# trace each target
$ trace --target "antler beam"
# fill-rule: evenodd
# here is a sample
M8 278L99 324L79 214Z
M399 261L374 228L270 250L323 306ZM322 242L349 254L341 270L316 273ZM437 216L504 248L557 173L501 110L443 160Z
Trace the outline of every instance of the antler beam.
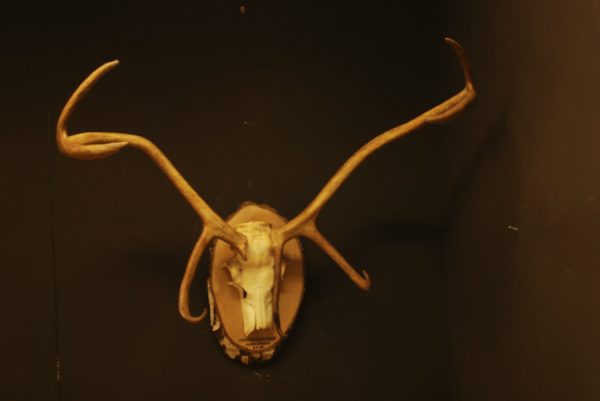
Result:
M453 48L463 68L465 83L464 89L455 95L410 121L395 127L381 134L370 141L353 154L327 183L314 199L300 214L274 233L275 252L277 261L281 260L281 249L288 240L302 235L310 239L330 256L356 285L363 290L370 290L370 278L364 269L361 274L356 271L319 231L316 225L316 220L321 210L353 171L369 156L382 147L428 124L443 124L459 114L475 99L476 94L472 81L470 66L464 50L460 44L451 38L445 38L446 42ZM282 334L279 328L279 280L276 280L274 287L274 316L276 325L280 334ZM281 266L276 264L276 277L280 277Z
M119 62L115 60L99 67L79 86L69 99L62 112L57 123L56 136L58 147L61 153L76 159L99 159L108 157L129 145L144 152L152 159L179 191L196 212L203 222L203 231L193 251L187 266L180 288L179 307L180 313L184 319L194 323L202 320L206 314L206 310L199 316L192 316L189 311L189 291L197 265L204 249L213 239L218 238L228 243L245 258L247 239L217 215L189 184L157 146L143 137L131 134L107 132L87 132L69 136L67 129L67 122L77 105L102 76L117 66Z

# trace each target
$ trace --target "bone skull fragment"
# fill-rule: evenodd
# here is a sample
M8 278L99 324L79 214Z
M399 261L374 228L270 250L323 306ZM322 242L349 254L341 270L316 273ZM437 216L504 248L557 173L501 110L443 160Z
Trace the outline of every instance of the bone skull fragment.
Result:
M271 226L267 223L260 221L250 221L236 226L236 230L247 238L246 260L236 253L235 256L224 264L231 277L229 284L236 288L239 292L244 326L243 333L247 336L256 330L267 329L271 328L273 323L272 316L272 292L274 280L274 261L271 238ZM282 261L282 268L286 263ZM284 268L281 273L284 274Z
M300 305L304 288L304 271L301 246L298 238L302 236L311 240L331 257L348 277L362 290L370 290L370 280L367 272L358 273L318 230L316 220L321 210L349 175L370 155L381 147L426 125L445 123L463 111L474 99L476 95L472 82L469 64L462 47L454 40L446 38L446 42L454 49L462 66L466 85L460 92L408 122L397 126L377 136L354 153L343 165L304 210L291 220L286 220L270 207L247 202L227 220L220 218L182 176L160 149L142 136L112 132L87 132L69 135L67 129L68 120L77 105L102 76L117 66L118 61L106 63L92 72L74 92L64 107L57 124L56 134L57 144L61 153L76 159L103 159L128 146L141 150L153 160L197 213L203 224L202 230L189 258L180 287L179 310L182 317L192 323L199 323L207 314L206 308L199 316L191 315L189 308L189 293L197 266L205 249L212 245L212 254L208 286L211 326L227 355L244 363L270 359L288 334Z

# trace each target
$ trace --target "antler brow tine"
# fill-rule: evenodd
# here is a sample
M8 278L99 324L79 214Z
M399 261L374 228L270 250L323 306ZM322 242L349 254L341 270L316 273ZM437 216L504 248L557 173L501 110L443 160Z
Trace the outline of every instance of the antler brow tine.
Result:
M308 206L297 216L274 233L274 242L281 248L288 240L302 235L310 239L330 256L356 285L363 290L368 290L370 286L370 278L364 269L362 275L358 273L326 239L317 229L316 220L321 210L345 180L366 158L385 145L418 129L428 124L442 124L459 114L475 99L476 93L472 81L470 66L463 48L458 42L450 38L445 38L446 42L453 48L462 66L465 79L465 86L460 92L410 121L395 127L377 136L363 146L348 159L328 182ZM278 317L279 309L279 280L275 280L274 289L274 315ZM276 265L275 278L280 276L281 267ZM275 320L276 326L280 323ZM281 332L279 326L277 331Z
M74 92L63 109L58 121L56 129L56 138L58 147L61 153L76 159L99 159L107 157L117 152L128 145L143 151L152 159L179 191L196 212L203 222L203 231L193 251L187 266L180 288L180 313L187 320L191 322L200 322L206 314L205 310L198 318L190 315L188 306L189 290L196 268L197 264L204 249L213 239L218 238L228 243L245 258L246 248L246 238L217 215L189 184L157 146L143 137L131 134L108 132L86 132L69 136L67 129L68 120L77 105L102 76L117 66L119 62L115 60L104 64L98 68L87 77Z

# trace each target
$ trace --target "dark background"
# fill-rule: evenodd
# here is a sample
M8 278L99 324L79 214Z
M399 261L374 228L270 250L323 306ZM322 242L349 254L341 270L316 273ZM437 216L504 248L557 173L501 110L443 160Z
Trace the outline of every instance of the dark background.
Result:
M2 269L1 400L267 400L271 399L544 400L596 400L600 398L600 291L600 173L597 100L600 87L600 3L592 2L509 1L496 4L463 0L423 2L172 1L168 2L34 2L3 8L0 18L1 79L0 116L4 130L1 163L3 226ZM139 133L157 144L212 207L224 217L246 200L268 203L289 218L300 212L348 156L373 136L411 118L457 92L463 84L459 64L442 39L445 35L458 39L470 54L479 95L475 107L448 126L427 128L382 149L355 172L326 207L319 221L323 232L357 268L369 271L374 285L369 293L360 292L316 246L304 241L308 280L304 302L290 340L272 362L249 368L226 358L205 323L191 326L177 315L177 292L185 263L202 226L192 210L146 156L130 148L102 161L76 161L59 155L53 138L55 121L68 96L87 74L102 63L117 58L123 63L97 85L73 117L71 131L98 130ZM196 312L206 304L206 259L194 286L193 303Z

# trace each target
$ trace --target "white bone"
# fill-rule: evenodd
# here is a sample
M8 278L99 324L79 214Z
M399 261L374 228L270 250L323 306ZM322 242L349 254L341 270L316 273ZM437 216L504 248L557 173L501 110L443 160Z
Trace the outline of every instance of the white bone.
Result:
M231 279L230 285L236 288L240 295L245 335L250 335L253 331L273 327L273 296L272 292L274 280L274 266L273 247L271 237L271 226L264 222L253 221L240 224L235 227L237 232L247 237L247 245L246 260L242 259L238 253L230 260L223 265L229 272Z

